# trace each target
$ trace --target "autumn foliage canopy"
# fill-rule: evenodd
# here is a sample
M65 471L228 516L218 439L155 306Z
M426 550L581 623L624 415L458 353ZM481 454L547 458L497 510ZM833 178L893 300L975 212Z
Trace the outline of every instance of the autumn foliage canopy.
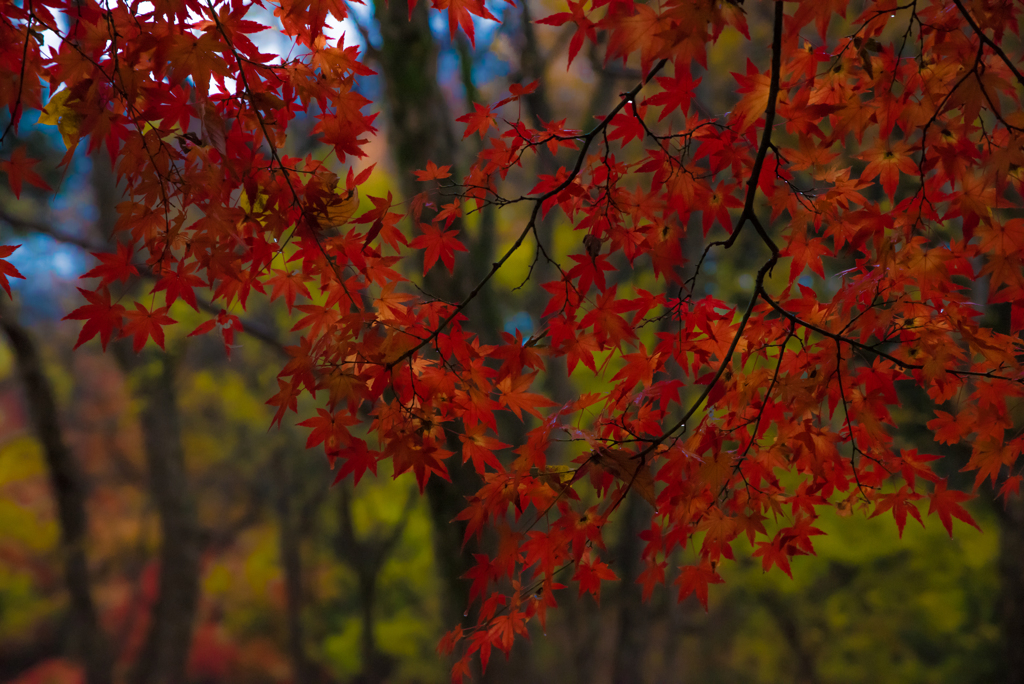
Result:
M607 65L636 69L636 85L583 131L525 116L523 104L539 83L517 83L501 101L478 104L458 119L476 158L462 169L437 159L416 172L419 195L359 193L376 172L360 160L376 132L374 106L358 89L370 72L357 47L324 35L351 11L342 0L5 0L0 7L0 105L11 113L0 165L14 194L46 183L11 134L32 111L62 134L68 155L105 149L125 190L110 252L82 278L79 344L125 337L162 346L172 304L212 301L218 311L192 335L219 335L230 349L256 297L295 310L295 340L271 398L279 423L293 412L342 477L357 483L385 461L423 486L462 467L479 476L459 518L474 556L468 621L444 637L457 680L510 645L571 586L595 596L616 574L604 552L603 532L628 494L651 504L640 581L646 596L665 581L706 603L720 563L745 538L764 567L789 572L792 557L814 553L815 520L822 508L893 517L898 528L933 513L952 535L953 518L974 525L959 492L935 468L955 444L970 457L958 465L1004 497L1019 494L1022 437L1010 411L1024 391L1020 332L1024 325L1024 79L1016 3L982 0L931 1L581 0L535 22L569 30L568 62L596 45ZM523 282L542 277L532 331L484 338L471 306L522 250L532 254ZM516 216L517 233L459 302L433 295L430 288L469 262L463 232L472 215L487 207ZM710 262L738 252L749 264L751 282L739 306L718 298ZM729 31L756 43L744 74L708 73L707 50ZM455 34L474 40L474 23L497 18L482 0L430 0ZM895 414L907 396L927 408L934 449L907 448ZM737 94L731 111L708 111L694 92L705 78L734 79ZM262 53L254 6L273 16L295 48L285 55ZM543 154L559 161L524 194L507 190L527 161ZM301 157L288 154L290 130L301 119L324 148ZM552 220L573 226L576 236L567 254L544 248ZM556 372L589 389L563 401L545 391L545 379ZM0 286L21 274L0 259ZM144 278L144 294L127 297L125 284ZM513 441L502 432L509 424L525 425Z

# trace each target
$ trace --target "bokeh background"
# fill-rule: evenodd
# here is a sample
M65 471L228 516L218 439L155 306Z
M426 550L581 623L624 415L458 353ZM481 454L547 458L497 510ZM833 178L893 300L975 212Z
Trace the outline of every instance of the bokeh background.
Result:
M73 352L80 325L60 319L82 303L75 280L98 262L88 253L109 250L121 190L104 152L89 156L82 145L68 168L56 167L65 150L58 130L26 119L17 133L55 193L26 189L20 200L0 184L0 243L22 245L12 261L26 276L0 310L5 335L0 338L0 682L78 684L88 664L80 622L84 595L115 661L114 681L203 683L444 682L448 665L434 650L441 635L463 619L468 587L461 527L451 522L474 487L473 472L454 470L452 484L433 482L423 497L409 478L392 479L385 468L354 486L336 483L321 450L305 450L306 433L288 422L269 430L275 408L268 406L299 312L254 294L242 316L245 327L228 355L219 339L184 337L221 307L201 300L198 314L179 300L170 313L179 322L162 353L151 344L139 355L123 340L103 352L95 340ZM735 561L721 567L726 584L712 587L707 613L693 596L679 604L671 583L643 603L636 583L639 532L650 524L645 502L630 498L612 529L605 554L623 579L605 586L600 604L565 590L545 629L516 644L510 658L493 657L484 682L642 682L953 683L1024 681L1024 672L1010 655L1024 634L1024 511L1019 501L1006 505L983 486L969 508L984 532L958 524L951 540L935 519L924 529L911 519L901 538L892 519L830 513L820 520L816 556L794 559L792 579L777 571L765 575L741 540ZM530 21L565 9L558 0L538 0L490 7L503 23L478 22L476 44L450 39L445 15L428 16L422 1L408 22L405 2L377 3L352 6L352 18L332 34L360 47L376 73L356 85L378 107L380 134L359 166L378 165L362 196L395 193L401 203L420 190L410 173L432 161L464 170L481 145L453 120L479 103L500 100L511 83L542 79L538 90L523 100L521 114L532 126L562 119L582 130L641 77L635 64L603 63L603 50L587 46L569 69L566 50L574 27L550 28ZM696 103L703 115L723 114L738 100L730 72L744 72L747 58L765 68L769 4L747 3L752 41L728 29L711 52ZM519 289L534 255L525 249L469 312L476 333L491 342L502 332L533 331L544 265ZM459 299L518 233L524 217L513 207L470 214L459 225L471 250L451 279L433 275L425 285L445 298ZM909 390L899 417L898 444L946 456L941 474L956 477L966 454L932 442ZM724 301L745 301L754 281L741 253L711 262L706 286ZM565 161L545 152L510 174L506 196L517 196ZM541 228L546 247L558 255L580 250L579 237L563 219L552 215ZM298 119L286 152L328 156L310 133L312 121ZM558 401L602 387L550 377L544 389ZM655 285L652 274L639 269L610 277ZM269 31L261 35L267 50L296 54ZM507 443L525 430L511 422L501 425ZM125 285L124 297L144 296L145 285ZM82 561L79 574L65 571L69 553ZM810 275L805 284L827 291L831 283ZM850 33L836 21L831 38ZM77 534L69 551L61 535ZM270 14L250 17L275 26Z

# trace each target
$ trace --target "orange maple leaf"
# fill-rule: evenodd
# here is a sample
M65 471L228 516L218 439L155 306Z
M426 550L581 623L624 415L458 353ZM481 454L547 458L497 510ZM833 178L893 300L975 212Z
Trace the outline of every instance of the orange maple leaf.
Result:
M524 375L508 375L495 386L499 393L498 402L512 411L522 421L522 410L538 418L542 417L538 408L556 406L557 403L541 395L527 392L538 372L534 372Z

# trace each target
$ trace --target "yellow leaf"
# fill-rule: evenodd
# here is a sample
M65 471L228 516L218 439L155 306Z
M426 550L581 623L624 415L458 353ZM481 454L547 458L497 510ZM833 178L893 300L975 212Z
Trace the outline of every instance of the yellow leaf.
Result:
M38 120L40 124L57 126L67 149L73 149L78 143L80 136L80 127L84 117L66 104L70 96L70 90L64 89L53 95L45 107Z

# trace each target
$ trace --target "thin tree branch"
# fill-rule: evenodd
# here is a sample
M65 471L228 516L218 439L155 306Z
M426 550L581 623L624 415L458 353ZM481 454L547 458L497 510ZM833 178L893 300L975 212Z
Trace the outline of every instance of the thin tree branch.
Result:
M16 217L0 206L0 221L19 229L43 234L59 242L72 245L91 253L103 253L111 249L109 245L59 231L48 224L35 220ZM291 358L286 349L287 345L268 327L250 318L238 317L242 327L242 332L270 347L281 357L287 359ZM215 315L223 309L205 298L197 297L196 301L200 309ZM155 279L159 277L145 266L136 265L142 276Z
M418 351L432 342L463 309L473 301L492 278L520 247L536 225L541 207L546 200L559 194L578 177L586 157L586 153L594 139L604 131L618 112L634 99L641 89L669 62L665 58L655 65L645 79L628 92L622 95L620 101L597 126L582 138L582 146L578 154L575 166L562 183L540 196L530 199L535 203L529 220L513 244L495 264L477 285L439 324L430 334L420 340L420 342L391 362L386 364L385 369L389 371L414 355Z
M1019 83L1024 87L1024 75L1014 65L1012 61L1004 51L985 34L971 16L966 7L962 4L962 0L952 0L982 43L986 45L995 52L1014 75Z

